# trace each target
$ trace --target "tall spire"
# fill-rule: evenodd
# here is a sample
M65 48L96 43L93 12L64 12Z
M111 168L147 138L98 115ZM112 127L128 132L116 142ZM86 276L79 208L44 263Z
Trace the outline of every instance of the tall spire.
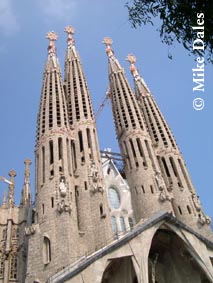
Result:
M39 233L35 232L29 239L29 262L27 274L39 277L40 281L45 282L49 274L54 271L55 266L60 269L74 261L79 254L79 247L75 244L79 239L76 218L76 207L74 199L74 186L71 148L73 140L73 135L68 122L67 103L64 92L61 72L59 62L56 53L56 48L55 43L57 36L53 31L47 34L49 41L47 58L44 71L40 106L38 115L37 136L35 154L36 183L35 194L35 223L39 230ZM26 279L33 283L35 277ZM26 170L26 177L27 179L30 171ZM38 245L39 249L34 249L34 245ZM67 245L61 245L64 241Z
M104 185L104 181L103 172L98 142L97 133L90 95L80 58L75 46L75 41L73 37L74 31L73 27L69 26L64 29L67 34L67 48L65 60L65 79L64 84L68 107L69 123L74 135L74 140L71 149L73 153L73 157L75 184L75 196L77 212L78 228L87 249L91 252L102 246L111 238L113 238L113 234L111 226L106 193ZM86 240L90 238L89 244Z
M82 67L79 54L76 50L75 45L74 46L75 41L73 37L74 31L74 27L68 26L64 29L68 36L67 39L67 49L65 61L65 91L67 99L68 110L69 120L71 126L79 121L84 119L94 121L94 116L89 91L85 77Z
M42 95L40 104L40 108L38 116L37 133L37 142L39 143L43 135L47 134L54 131L59 128L64 129L68 128L68 120L66 104L66 100L64 95L62 79L60 67L58 59L56 53L56 49L55 42L58 37L54 31L47 33L47 39L49 39L48 51L48 55L44 72L43 78Z
M134 79L136 96L140 109L148 127L148 130L150 134L154 148L168 192L172 192L174 197L172 204L176 217L200 233L207 237L211 235L209 226L210 222L210 218L205 215L199 202L199 199L193 186L182 155L179 149L171 131L156 102L148 87L143 79L140 75L135 65L136 59L134 55L128 55L127 58L130 64L130 70Z
M25 164L24 183L22 191L22 194L21 205L30 205L31 199L30 181L29 179L30 175L30 167L31 163L32 163L30 159L26 159L24 162Z
M111 101L117 135L121 151L124 157L125 163L125 168L124 168L131 191L133 206L135 213L136 220L139 221L145 218L149 218L154 213L160 210L172 212L171 202L172 196L166 191L165 184L162 178L160 171L152 146L151 140L146 128L145 122L142 116L135 98L123 70L115 56L111 46L113 41L109 38L105 38L103 42L106 46L106 51L109 62L109 74Z

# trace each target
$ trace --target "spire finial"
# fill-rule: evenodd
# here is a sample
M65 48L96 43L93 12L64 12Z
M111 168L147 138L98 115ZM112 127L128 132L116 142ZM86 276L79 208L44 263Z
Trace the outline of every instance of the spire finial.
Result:
M74 41L73 35L75 31L75 30L72 26L68 26L64 29L64 33L65 31L68 35L67 41L68 47L74 45L75 39Z
M136 61L136 57L132 54L128 54L130 55L127 55L126 60L129 61L130 65L130 70L135 80L136 81L142 83L143 85L146 89L146 93L150 93L150 91L144 80L140 75L138 70L136 66L134 65Z
M28 178L30 175L30 166L32 162L31 161L31 160L27 158L24 162L25 166L25 178Z
M133 54L129 54L129 56L128 54L126 60L129 61L130 65L130 69L131 73L135 76L139 74L138 73L136 66L133 64L136 62L136 58Z
M105 37L103 41L103 42L106 46L106 52L108 56L109 56L113 55L113 51L111 46L113 42L111 38L107 37Z
M53 31L49 32L48 31L46 38L49 39L48 51L49 55L51 53L56 54L56 49L55 42L58 38L58 35Z

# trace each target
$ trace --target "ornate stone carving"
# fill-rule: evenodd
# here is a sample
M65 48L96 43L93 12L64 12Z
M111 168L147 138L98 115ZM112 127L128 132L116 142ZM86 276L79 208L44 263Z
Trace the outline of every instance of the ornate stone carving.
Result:
M92 194L93 193L99 192L103 193L103 188L101 183L99 171L97 165L92 161L90 166L89 169L88 178L89 176L89 184L91 188L90 190Z
M162 201L167 201L165 200L171 201L173 198L171 195L164 190L162 191L161 191L159 195L159 199Z
M52 53L54 54L56 53L56 49L55 42L58 38L58 35L53 31L49 32L48 31L46 38L49 39L48 53Z
M200 214L199 212L198 218L199 216L198 221L201 225L209 224L208 225L212 224L211 223L211 218L207 215L205 215L202 211Z
M32 224L31 226L25 227L25 235L29 236L35 234L36 230L36 224Z
M165 186L163 178L160 172L161 171L155 170L155 179L159 190L162 191L166 189Z
M64 212L66 212L71 213L72 209L71 200L70 202L69 193L69 188L68 184L66 184L64 175L60 179L59 184L59 186L57 180L55 183L55 189L56 187L55 193L57 206L57 210L60 214Z
M71 205L70 203L66 203L64 199L62 199L59 203L58 201L57 208L57 209L59 213L66 212L71 213L72 207L71 209Z
M67 190L66 183L65 185L64 180L62 177L59 185L60 196L64 198L66 196Z
M71 26L67 26L64 31L68 34L67 43L68 43L68 47L72 46L73 44L74 46L74 41L75 43L73 36L73 35L75 31L75 29Z
M198 196L194 193L192 195L192 200L197 211L201 211L201 204Z

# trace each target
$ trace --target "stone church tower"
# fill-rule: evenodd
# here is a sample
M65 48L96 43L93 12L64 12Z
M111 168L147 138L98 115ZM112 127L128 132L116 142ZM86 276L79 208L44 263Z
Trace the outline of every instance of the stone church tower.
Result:
M124 158L125 164L125 168L124 168L128 183L131 189L132 202L135 215L137 222L148 218L154 213L161 210L173 213L172 204L171 206L172 195L167 192L154 151L153 152L152 143L149 134L147 131L146 124L140 110L134 95L126 78L123 70L115 56L111 47L112 41L110 38L105 38L104 41L109 62L110 95L117 136L120 148Z
M73 142L71 146L73 162L73 174L75 186L74 191L77 212L78 228L80 236L80 242L89 239L86 243L85 251L91 252L101 247L112 238L112 231L107 204L107 199L103 176L103 172L95 122L90 95L78 52L77 52L73 36L75 30L69 26L64 30L68 34L67 43L67 48L65 62L65 67L64 86L67 103L69 124L73 132Z
M49 39L48 56L43 77L43 82L37 128L36 155L36 185L35 208L35 223L31 223L34 229L30 229L28 255L27 282L31 283L34 280L44 281L57 270L61 269L79 258L104 246L113 236L107 205L107 199L104 186L102 169L94 117L88 89L78 54L75 48L72 36L74 31L72 27L67 27L68 41L67 52L65 62L65 81L63 85L59 62L56 53L55 42L58 36L53 32L48 33L47 38Z
M210 225L211 222L209 217L205 215L201 206L199 198L194 188L189 174L186 167L185 162L172 133L155 100L144 80L140 75L135 65L136 59L134 55L128 55L127 59L130 63L130 69L134 79L136 96L140 108L148 128L148 131L151 137L155 154L159 163L166 186L168 192L173 194L172 206L176 217L202 235L213 240Z

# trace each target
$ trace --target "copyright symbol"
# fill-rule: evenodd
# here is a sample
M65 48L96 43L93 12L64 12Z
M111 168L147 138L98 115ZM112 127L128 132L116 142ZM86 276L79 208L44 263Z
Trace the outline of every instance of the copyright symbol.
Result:
M202 110L204 107L204 100L201 98L195 98L193 101L193 108L196 110Z

